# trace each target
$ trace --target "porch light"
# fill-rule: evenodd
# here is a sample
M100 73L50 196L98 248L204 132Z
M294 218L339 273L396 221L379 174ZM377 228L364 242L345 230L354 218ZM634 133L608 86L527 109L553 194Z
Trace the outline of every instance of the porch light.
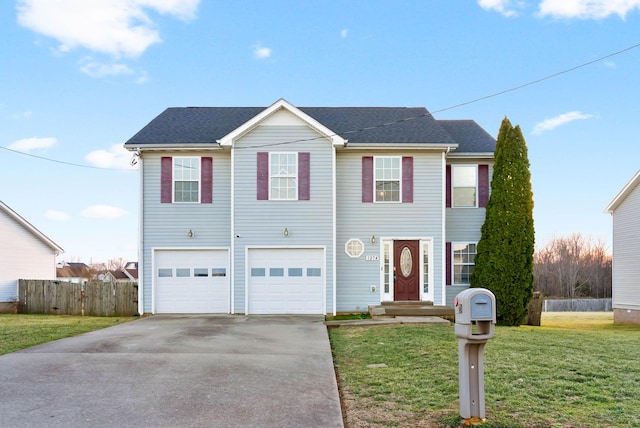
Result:
M376 238L375 235L372 235L370 239L370 243L373 244L377 243L376 242Z
M187 234L187 235L189 238L193 238L194 236L194 232L190 229Z
M289 235L288 227L287 229L286 226L283 232L283 236L285 237L288 237Z

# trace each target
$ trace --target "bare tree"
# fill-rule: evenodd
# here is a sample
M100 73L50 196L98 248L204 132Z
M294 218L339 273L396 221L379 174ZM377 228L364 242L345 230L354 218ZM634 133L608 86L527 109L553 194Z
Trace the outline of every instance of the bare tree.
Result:
M555 238L534 254L534 277L535 289L548 296L569 298L584 297L611 297L611 257L602 240L584 237L581 233L574 233L567 237Z

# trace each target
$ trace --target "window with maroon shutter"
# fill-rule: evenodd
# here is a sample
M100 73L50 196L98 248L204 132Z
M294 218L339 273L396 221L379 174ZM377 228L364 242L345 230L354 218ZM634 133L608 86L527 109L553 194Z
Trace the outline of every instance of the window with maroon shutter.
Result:
M413 203L413 157L402 157L402 203Z
M212 162L212 157L161 157L161 203L185 202L186 203L212 203L212 183L213 179Z
M257 200L310 200L310 152L257 152Z
M201 194L200 203L212 203L213 195L213 172L212 157L201 157Z
M451 165L446 165L446 174L445 172L446 178L446 208L451 208L452 206L452 184L451 169Z
M362 203L368 203L373 202L373 156L366 156L362 158Z
M478 206L482 208L487 206L488 201L489 197L489 176L488 165L478 165Z
M172 178L172 172L173 166L172 157L161 157L161 203L171 203L173 191L172 186L173 185Z
M452 246L451 242L446 242L445 249L445 255L446 273L445 284L448 285L452 285Z

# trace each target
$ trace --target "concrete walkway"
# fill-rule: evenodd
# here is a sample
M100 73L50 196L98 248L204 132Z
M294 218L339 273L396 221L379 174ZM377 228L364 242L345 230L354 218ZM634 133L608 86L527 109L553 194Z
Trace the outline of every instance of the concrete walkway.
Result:
M326 326L321 316L151 316L150 317L0 356L0 427L112 427L116 426L165 427L343 427L343 421Z

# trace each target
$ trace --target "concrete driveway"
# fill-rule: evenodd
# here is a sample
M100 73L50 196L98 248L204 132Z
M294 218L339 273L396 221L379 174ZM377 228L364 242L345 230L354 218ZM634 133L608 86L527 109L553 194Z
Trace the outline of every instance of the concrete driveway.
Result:
M0 427L64 426L69 427L112 427L116 426L171 427L343 427L341 410L326 327L320 316L229 316L174 315L150 317L0 356Z

